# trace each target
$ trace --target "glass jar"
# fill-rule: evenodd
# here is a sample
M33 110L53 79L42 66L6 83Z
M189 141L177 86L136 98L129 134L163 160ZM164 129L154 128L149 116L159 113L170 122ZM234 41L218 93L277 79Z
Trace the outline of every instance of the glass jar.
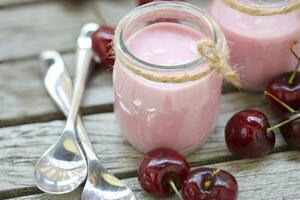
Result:
M299 4L299 0L266 0L262 1L252 0L234 0L243 8L249 8L255 11L261 11L264 13L250 13L241 10L229 5L227 0L211 0L209 8L209 12L220 25L228 41L231 51L231 64L236 67L239 72L244 87L253 90L264 90L268 81L277 76L288 71L292 71L296 66L297 60L292 54L290 50L291 46L298 41L300 44L300 9L290 10L292 11L279 14L274 14L274 10L279 11L296 3ZM300 46L299 44L294 48L300 52Z
M222 76L214 70L200 79L174 82L166 77L185 77L206 71L209 67L208 63L197 51L197 41L204 38L213 40L218 48L224 48L226 44L224 36L218 27L204 11L187 3L171 2L156 2L135 9L122 19L116 29L114 44L116 55L116 60L113 73L114 93L114 110L122 131L127 141L139 150L145 152L158 147L166 147L174 149L183 153L190 152L201 145L213 131L219 111L222 82Z

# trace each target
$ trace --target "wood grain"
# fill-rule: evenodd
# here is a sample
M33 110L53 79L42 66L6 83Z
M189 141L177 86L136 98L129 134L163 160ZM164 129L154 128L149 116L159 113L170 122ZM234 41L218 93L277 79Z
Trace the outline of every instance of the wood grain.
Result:
M32 175L34 165L38 158L57 138L63 127L64 121L51 121L53 122L30 124L4 128L0 129L0 151L2 152L0 155L0 190L7 190L11 188L17 188L29 186L33 186ZM123 138L113 113L92 115L84 118L87 129L95 146L97 152L103 162L104 166L119 177L124 178L134 176L141 154L125 142ZM235 159L227 150L224 140L224 127L227 121L234 112L244 107L254 107L268 113L262 95L258 95L241 93L223 95L221 110L221 114L214 132L202 148L187 157L192 166L207 164ZM284 147L281 139L277 141L277 151ZM270 114L270 118L274 121L274 117Z
M60 113L53 102L48 95L46 90L44 88L42 70L37 59L24 61L18 61L0 64L0 125L1 127L1 119L3 126L5 124L4 120L9 121L13 118L15 121L22 120L30 120L30 118L37 117L44 115L50 117L54 114L57 118L58 113ZM112 97L112 85L111 72L103 71L98 71L98 73L94 74L92 80L89 84L86 92L86 96L84 100L83 107L89 108L111 104L113 100ZM75 58L73 54L65 54L64 59L68 67L74 69ZM95 109L94 112L99 111L99 109Z
M242 160L225 162L207 166L209 167L220 168L226 170L235 176L239 185L239 200L296 200L300 199L300 190L296 189L299 187L300 167L300 157L298 151L290 151L270 155L262 159L254 160ZM81 189L79 189L71 194L58 196L46 194L33 195L24 197L14 198L16 200L58 200L62 199L67 200L80 200L80 193ZM150 200L154 199L142 191L138 183L137 178L130 178L123 181L135 192L138 199L145 200ZM174 200L179 199L174 196L165 200Z
M82 25L87 22L97 21L97 19L92 11L92 4L83 4L79 5L70 3L64 3L64 1L51 1L41 4L31 4L27 6L22 6L12 7L5 9L1 9L0 16L0 28L1 26L0 39L1 43L0 48L0 61L13 60L28 57L37 56L42 50L49 49L55 49L59 51L69 51L74 49L76 44L76 39Z
M1 26L0 39L1 43L0 48L0 61L13 60L29 57L37 56L43 49L54 49L65 52L73 50L75 47L75 41L81 26L87 22L95 21L103 24L102 18L104 18L105 22L110 25L116 25L121 17L132 9L136 7L136 0L121 0L81 1L44 1L41 3L18 6L11 6L7 8L2 8L0 14L0 28ZM0 3L2 6L10 4L17 5L18 0L9 1L3 0ZM197 1L193 0L191 2L199 6L205 6L207 1ZM94 12L98 9L102 16L100 20ZM34 2L31 0L25 0L25 2ZM24 0L20 1L21 4ZM40 0L36 2L42 2Z

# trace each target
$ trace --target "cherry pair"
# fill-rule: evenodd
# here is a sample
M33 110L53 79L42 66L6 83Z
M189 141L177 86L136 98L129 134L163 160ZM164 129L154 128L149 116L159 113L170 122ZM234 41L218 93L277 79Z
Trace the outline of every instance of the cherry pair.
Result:
M189 165L182 155L173 150L165 148L158 148L146 153L138 171L138 176L141 187L150 194L156 197L164 197L172 195L175 192L180 199L189 200L236 200L238 193L238 185L236 179L230 174L224 170L208 168L205 167L196 169L191 172ZM182 190L182 197L177 189Z
M265 90L265 95L267 96L289 110L291 112L285 115L284 121L274 126L270 127L268 120L265 114L259 111L255 110L247 109L239 112L232 116L228 122L225 128L225 138L228 148L232 153L241 157L250 158L256 158L264 156L272 151L275 144L275 135L273 130L279 128L284 138L288 145L292 147L300 150L300 113L296 111L280 100L272 94L266 91Z
M293 148L300 149L300 113L296 109L300 109L300 74L298 71L300 64L300 58L296 53L294 49L295 44L291 47L291 51L298 61L297 67L295 69L292 73L283 74L271 80L267 87L265 94L270 105L275 111L284 115L282 122L272 127L270 127L267 117L262 113L258 111L249 109L239 112L232 117L228 122L225 129L225 137L228 148L232 153L241 157L252 158L256 158L261 157L271 152L275 143L275 136L273 130L279 128L287 144Z
M283 115L283 120L290 120L291 122L281 127L280 126L280 131L287 144L291 147L300 150L300 119L292 120L294 118L300 115L299 111L300 107L300 73L298 72L300 65L300 56L296 52L294 48L297 43L296 41L291 47L290 51L293 54L297 61L297 65L295 69L292 73L286 73L279 76L270 81L267 87L267 99L269 103L271 108L275 111L281 116Z

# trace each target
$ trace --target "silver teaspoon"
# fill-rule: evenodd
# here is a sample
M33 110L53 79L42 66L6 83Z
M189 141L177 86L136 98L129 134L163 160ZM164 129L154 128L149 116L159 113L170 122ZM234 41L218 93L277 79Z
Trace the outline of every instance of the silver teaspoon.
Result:
M70 108L67 119L66 125L60 137L42 156L38 161L34 171L34 179L37 187L43 191L48 193L59 194L67 193L72 191L75 189L85 180L87 172L87 163L84 155L76 139L76 130L75 126L80 104L83 94L85 86L85 82L88 72L89 65L92 57L91 42L91 35L93 31L99 27L97 26L88 24L83 27L78 39L78 48L76 58L76 66L77 74L75 80L75 87ZM56 67L63 65L63 61L57 63ZM59 73L59 70L52 68L54 72ZM45 60L43 57L47 57L46 53L40 56Z
M78 117L77 122L77 131L88 160L88 178L82 194L82 200L115 200L120 199L128 200L135 200L134 195L131 190L127 187L119 180L108 172L102 165L96 154L94 149L90 141L86 130L82 122L80 117ZM45 86L50 95L64 113L66 116L69 110L72 94L72 89L71 80L66 68L62 63L62 59L60 55L56 52L51 52L44 53L49 56L43 58L46 60L42 66L45 73ZM51 69L55 67L55 70Z

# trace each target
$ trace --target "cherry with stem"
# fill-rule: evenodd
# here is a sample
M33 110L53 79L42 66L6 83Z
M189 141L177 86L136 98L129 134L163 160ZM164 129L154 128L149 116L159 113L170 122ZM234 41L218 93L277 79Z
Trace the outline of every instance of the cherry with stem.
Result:
M171 149L165 148L158 148L150 151L146 153L138 171L138 179L141 186L145 191L153 196L158 197L164 197L171 196L175 192L181 200L183 200L178 190L180 190L190 171L190 168L187 162L182 155L175 151Z
M297 55L295 49L297 42L294 42L290 49L291 54L298 60L297 65L293 71L291 72L287 72L279 75L275 77L271 80L269 82L267 85L266 90L267 91L289 106L290 107L296 110L300 107L300 71L299 73L300 65L300 55ZM286 108L280 103L273 98L268 95L267 94L266 98L272 110L279 114L286 114L288 113Z
M283 128L284 128L291 123L300 118L300 113L294 113L290 116L284 121L271 127L270 128L269 122L267 116L263 113L259 111L251 109L247 109L239 112L232 116L226 125L225 130L225 139L228 149L235 155L245 158L257 158L262 157L266 155L271 152L274 147L275 143L275 135L274 130L280 128L281 132ZM291 112L296 111L291 108L290 109Z

